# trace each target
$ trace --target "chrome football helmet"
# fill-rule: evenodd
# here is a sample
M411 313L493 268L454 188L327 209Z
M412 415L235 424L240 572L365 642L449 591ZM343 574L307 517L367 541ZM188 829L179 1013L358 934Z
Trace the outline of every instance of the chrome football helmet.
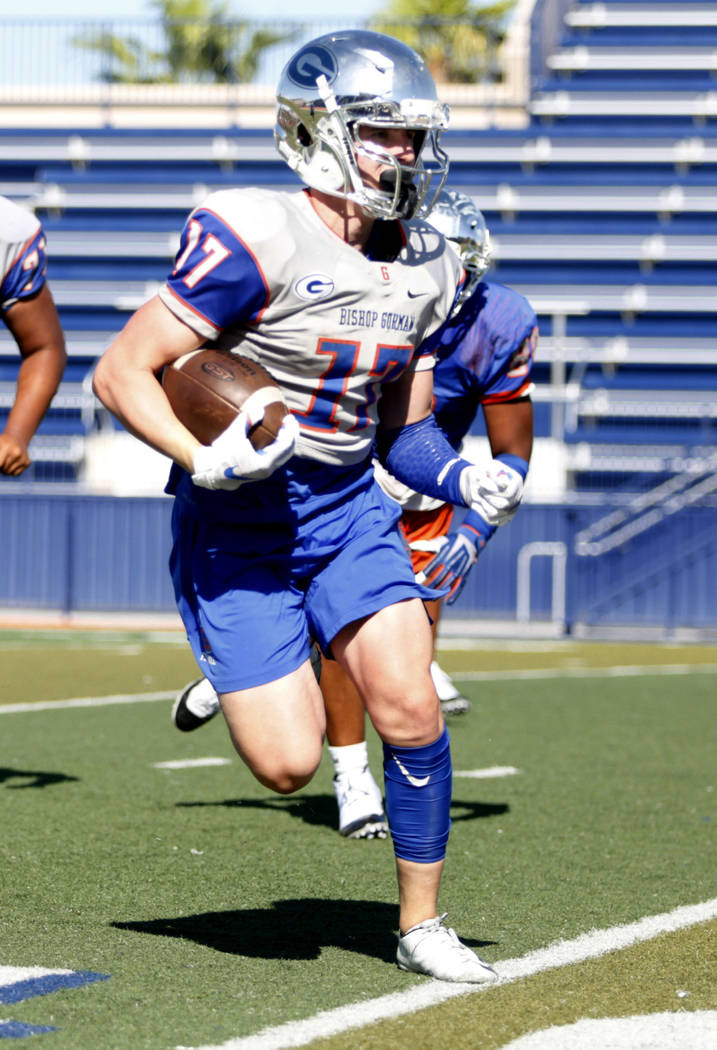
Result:
M370 215L383 219L406 218L426 214L442 186L448 170L448 158L439 145L440 132L448 123L448 108L439 102L432 76L419 55L403 43L380 32L349 30L325 34L302 46L285 66L278 84L275 141L280 154L308 187L355 202ZM408 167L370 138L370 128L404 128L414 130L414 163ZM364 184L357 161L360 155L386 166L377 189Z
M475 289L490 264L491 251L490 238L483 215L470 196L452 190L443 190L438 196L427 220L450 242L457 253L466 271L466 280L457 300L457 306L462 305Z

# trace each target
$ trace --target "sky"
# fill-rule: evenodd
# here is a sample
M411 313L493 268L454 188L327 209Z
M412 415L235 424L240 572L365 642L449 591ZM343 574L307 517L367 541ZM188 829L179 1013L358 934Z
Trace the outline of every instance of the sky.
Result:
M59 14L57 0L22 0L20 17L17 7L12 15L3 13L1 17L31 19L43 17L54 20L123 18L128 19L151 19L156 13L149 0L105 0L99 6L97 0L64 0ZM297 19L327 19L327 0L227 0L226 6L229 13L238 18L243 17ZM384 6L384 0L343 0L341 18L348 20L354 16L364 18Z
M45 26L47 31L43 38L45 48L49 49L50 57L40 73L34 60L25 61L12 48L17 35L7 34L4 43L0 37L0 67L12 72L13 82L26 84L34 82L63 83L84 77L97 80L95 66L88 70L95 57L86 52L79 64L76 48L69 56L65 38L77 23L113 23L110 30L122 36L122 26L158 24L158 11L152 0L92 0L64 0L60 6L56 0L23 0L21 5L11 4L9 0L0 0L0 19L14 23L22 34L26 27ZM332 26L331 5L325 0L223 0L223 4L230 17L260 21L283 20L299 20L306 24L309 35L317 35ZM385 6L387 0L343 0L339 22L344 26L363 21ZM52 51L53 42L61 38L65 41L64 50ZM5 54L2 47L11 49L11 54ZM222 0L213 1L219 6Z

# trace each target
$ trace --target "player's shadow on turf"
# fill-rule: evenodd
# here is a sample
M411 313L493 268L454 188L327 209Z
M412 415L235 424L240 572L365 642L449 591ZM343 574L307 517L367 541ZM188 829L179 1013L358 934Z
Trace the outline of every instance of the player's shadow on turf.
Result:
M64 782L76 782L79 778L74 776L61 773L42 771L15 769L7 767L0 767L0 784L5 785L7 781L16 780L29 781L25 783L7 783L7 789L42 788Z
M177 807L196 808L211 806L234 808L269 810L286 813L301 820L305 823L315 826L335 827L337 822L336 800L333 795L302 795L289 798L280 796L266 799L228 799L209 802L178 802Z
M505 803L484 803L459 799L453 797L451 804L451 821L454 823L502 815L510 811L510 806Z
M391 962L395 960L396 942L395 932L398 916L396 906L376 901L308 898L275 901L271 908L210 912L172 918L111 923L114 928L155 935L175 937L201 944L214 950L240 956L273 959L309 960L318 958L324 948L335 947ZM486 946L495 942L473 940L463 937L464 941L474 947Z
M337 828L337 805L333 795L303 795L290 798L278 796L274 798L259 800L228 799L211 802L178 802L177 807L198 808L209 806L221 806L229 808L252 808L286 813L310 825ZM500 815L510 811L507 804L488 804L458 799L453 799L451 807L451 818L453 823Z

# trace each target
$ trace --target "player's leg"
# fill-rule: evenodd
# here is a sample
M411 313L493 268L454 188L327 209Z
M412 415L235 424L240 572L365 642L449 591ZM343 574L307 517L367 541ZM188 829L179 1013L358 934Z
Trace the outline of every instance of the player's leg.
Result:
M450 752L442 747L442 770L426 774L423 766L437 741L446 735L439 705L428 671L431 644L430 625L420 600L414 599L386 607L371 616L346 626L332 642L332 652L356 682L374 726L384 743L386 802L397 861L400 904L399 926L403 933L419 922L438 915L438 893L449 828L450 784ZM439 794L435 790L437 775L444 784ZM428 843L429 836L437 841Z
M221 697L222 708L235 749L257 779L266 786L280 793L289 793L299 789L310 781L319 765L322 756L325 721L323 702L310 662L306 660L297 670L275 681L251 688L224 693Z
M396 959L400 967L446 980L478 982L495 979L494 971L456 938L455 932L444 926L438 910L438 898L449 832L452 773L449 740L429 671L432 646L430 626L421 600L413 599L389 605L369 617L345 626L332 642L332 651L356 682L373 723L384 742L384 766L387 812L394 844L399 890L399 942Z
M367 711L378 733L385 742L407 747L418 746L436 739L444 728L438 700L429 674L432 646L431 627L423 602L416 597L390 604L363 618L352 622L342 629L331 642L331 650L337 660L347 671L364 700Z
M312 632L325 652L337 659L353 680L384 743L384 775L386 807L397 866L400 904L398 966L447 980L483 981L495 975L443 925L438 912L438 894L449 832L452 775L449 739L429 670L433 640L423 601L436 595L418 584L397 526L400 511L396 503L384 495L375 483L354 498L350 526L347 530L344 516L337 522L345 539L334 555L311 577L306 592L306 610Z
M337 747L352 746L365 741L365 708L360 696L347 674L336 660L322 658L320 681L321 690L325 700L327 737L331 745Z
M285 794L308 783L321 760L325 727L323 703L310 658L310 643L304 607L304 591L292 584L286 560L270 547L265 554L258 545L246 552L251 533L198 518L176 503L173 516L174 544L170 561L177 603L195 659L220 697L234 746L255 775L263 784Z
M436 600L425 604L432 621L433 645L433 659L430 666L430 672L441 706L444 715L455 715L467 713L471 708L471 702L459 692L449 675L440 666L435 657L436 651L436 641L443 601Z
M261 783L281 793L290 792L303 786L311 779L321 757L323 738L323 718L317 717L314 691L306 689L304 667L277 682L247 690L227 693L220 699L207 677L189 684L178 697L173 709L173 723L181 730L190 731L204 724L222 709L236 750Z
M384 774L388 818L397 857L431 864L443 859L448 835L450 798L450 756L438 699L429 674L432 646L430 624L421 599L433 596L416 585L412 568L396 526L399 508L374 485L367 489L350 537L334 558L312 579L306 598L313 631L325 653L330 654L351 677L384 744ZM400 926L426 918L424 888L411 892L411 873L401 874L404 898ZM406 801L400 781L412 788L412 781L423 789L426 774L431 786ZM435 755L439 768L414 774L410 772L411 761L432 766ZM435 918L440 870L431 881ZM402 751L410 755L409 767L403 765ZM415 806L419 818L413 822L409 811ZM400 770L409 768L408 777Z
M425 511L404 510L400 522L401 529L410 551L412 564L415 574L420 573L427 566L434 556L441 540L448 534L453 518L454 508L446 503L433 510ZM435 658L436 641L443 600L426 601L426 608L432 621L433 643L434 658L431 663L430 670L444 716L466 713L471 707L471 702L458 691L449 676L440 666Z
M428 672L430 660L430 627L422 603L415 598L386 607L342 629L332 643L332 652L355 681L371 719L384 744L384 771L387 815L394 842L398 874L400 906L399 926L403 933L421 921L438 916L438 896L449 825L450 787L450 754L440 706Z
M326 713L328 748L334 769L333 784L339 811L339 832L346 837L367 839L387 837L387 828L381 792L373 777L368 764L368 753L365 732L365 710L363 700L343 668L334 660L323 659L320 681Z
M220 698L207 677L203 676L186 684L175 699L171 713L171 721L176 728L184 732L193 731L210 721L221 709ZM311 650L311 664L318 681L321 667L321 656L315 642ZM363 716L363 705L361 711Z

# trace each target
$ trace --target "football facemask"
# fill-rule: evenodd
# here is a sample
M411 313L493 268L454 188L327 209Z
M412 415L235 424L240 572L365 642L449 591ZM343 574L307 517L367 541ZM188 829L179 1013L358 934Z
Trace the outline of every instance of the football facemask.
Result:
M278 106L275 139L279 153L306 184L327 194L353 201L373 217L385 219L407 218L428 212L442 186L448 170L448 158L439 145L440 131L448 124L448 109L438 101L434 81L419 55L406 45L384 34L357 30L327 34L305 45L291 59L281 75L277 91ZM388 150L371 140L371 129L401 128L413 131L414 160L410 165L403 164ZM367 185L359 169L359 156L385 166L378 188Z
M449 241L459 257L466 272L466 280L457 300L456 308L460 307L473 292L490 265L491 249L490 238L483 215L470 197L452 190L443 190L439 195L427 220Z

